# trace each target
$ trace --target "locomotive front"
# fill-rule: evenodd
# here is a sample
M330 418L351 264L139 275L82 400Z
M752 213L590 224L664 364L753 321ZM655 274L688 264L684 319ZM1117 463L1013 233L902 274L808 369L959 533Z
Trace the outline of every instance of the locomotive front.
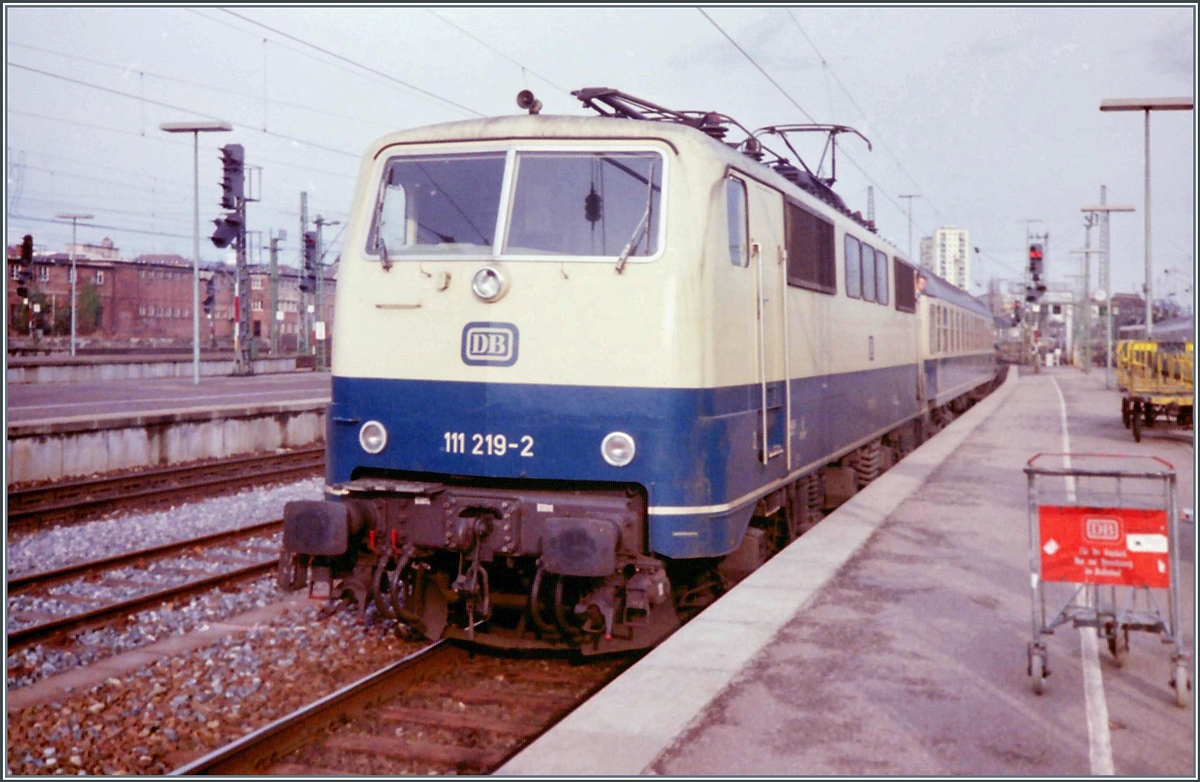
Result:
M698 255L699 238L678 230L688 187L674 128L651 139L610 119L525 116L457 123L395 134L380 141L364 156L338 275L331 406L328 411L326 501L287 504L280 578L289 589L315 582L412 627L428 637L452 636L506 648L575 648L592 654L651 646L678 626L668 573L649 542L648 507L655 490L706 483L697 459L678 458L696 447L691 396L678 390L696 384L696 305L677 257Z

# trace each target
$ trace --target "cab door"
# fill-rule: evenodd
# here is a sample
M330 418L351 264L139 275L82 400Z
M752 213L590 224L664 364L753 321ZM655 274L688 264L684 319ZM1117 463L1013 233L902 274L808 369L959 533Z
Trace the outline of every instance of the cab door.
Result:
M759 419L756 443L760 463L772 473L783 473L786 466L788 419L790 412L790 390L786 381L786 363L787 343L785 325L786 312L785 301L786 285L784 213L784 202L781 192L748 180L750 262L755 279Z

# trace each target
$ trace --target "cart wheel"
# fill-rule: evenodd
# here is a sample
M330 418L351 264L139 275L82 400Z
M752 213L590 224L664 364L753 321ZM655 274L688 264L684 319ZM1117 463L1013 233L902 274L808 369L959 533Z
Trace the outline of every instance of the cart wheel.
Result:
M1131 424L1130 404L1128 399L1123 398L1121 404L1121 415L1124 428L1129 429Z
M1156 420L1156 410L1154 405L1150 403L1145 403L1143 406L1144 411L1145 425L1146 428L1153 428Z
M1044 662L1040 655L1035 655L1032 660L1032 678L1033 690L1036 695L1042 695L1045 691L1045 669Z
M1119 630L1113 628L1112 633L1107 637L1109 650L1113 657L1114 664L1119 668L1124 667L1127 660L1129 648L1129 631L1127 627L1124 627Z
M1176 705L1181 708L1185 708L1190 704L1191 686L1191 682L1189 676L1189 670L1187 666L1182 660L1175 664L1174 677L1171 683L1175 693L1175 697Z
M1140 443L1142 430L1142 414L1139 405L1135 404L1131 414L1131 425L1134 441Z

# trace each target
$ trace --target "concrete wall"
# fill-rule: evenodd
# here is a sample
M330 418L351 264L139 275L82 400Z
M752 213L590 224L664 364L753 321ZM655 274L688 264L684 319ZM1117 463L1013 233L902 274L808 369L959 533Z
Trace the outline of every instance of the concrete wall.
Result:
M51 360L9 357L6 375L8 384L35 383L73 383L180 377L193 377L193 359L101 360L93 357L82 360ZM296 357L290 356L270 359L252 361L256 375L296 371ZM202 376L228 376L233 372L233 359L201 359L200 372Z
M139 415L117 414L8 425L7 478L9 484L80 476L143 467L164 466L197 460L261 452L324 442L327 401L314 400L250 406L236 405Z

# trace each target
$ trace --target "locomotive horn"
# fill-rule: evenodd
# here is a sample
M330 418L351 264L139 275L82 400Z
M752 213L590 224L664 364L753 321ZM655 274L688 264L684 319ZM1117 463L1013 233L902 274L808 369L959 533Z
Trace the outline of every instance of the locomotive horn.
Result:
M517 105L523 109L527 109L530 114L539 114L542 107L541 101L537 99L531 91L527 89L519 92L517 96Z

